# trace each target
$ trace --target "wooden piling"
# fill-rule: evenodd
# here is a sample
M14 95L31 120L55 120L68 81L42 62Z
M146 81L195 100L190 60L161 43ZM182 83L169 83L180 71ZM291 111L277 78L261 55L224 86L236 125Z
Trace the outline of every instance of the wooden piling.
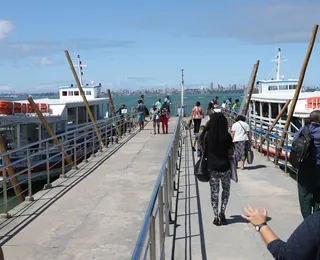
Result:
M250 89L248 94L248 98L246 104L245 113L244 111L244 116L246 116L248 112L251 99L253 91L255 84L255 82L259 66L260 62L260 60L257 60L257 63L255 64L255 68L251 84Z
M23 202L24 201L24 197L22 193L22 191L18 182L17 177L14 177L10 179L10 181L14 190L15 194L18 198L19 202ZM0 136L0 152L3 153L7 152L7 147L5 138L1 135ZM11 163L9 155L6 155L2 156L3 165L10 165ZM13 166L12 165L7 167L8 171L8 176L12 176L15 174ZM6 171L6 169L3 170ZM3 177L5 177L4 175Z
M50 127L43 115L41 111L39 110L32 97L29 97L28 100L31 106L37 115L42 124L45 128L48 134L52 137L54 137L53 140L53 141L57 146L60 152L64 152L64 156L66 161L67 161L68 165L73 165L73 161L70 158L66 152L65 153L61 144L60 144L58 139L54 136L56 136L55 134Z
M117 136L120 137L120 131L119 127L116 113L112 97L110 89L107 90L107 91L109 99L110 105L111 105L111 109L113 114L115 124L117 133Z
M278 158L285 140L287 134L286 131L288 131L290 124L296 105L302 86L305 75L310 57L313 49L316 38L319 25L315 24L313 30L312 35L310 41L304 61L301 70L298 82L293 99L292 100L287 119L284 128L285 131L282 133L282 137L280 141L279 147L277 150L275 163L277 164L277 158Z
M65 50L65 54L69 64L71 70L73 74L75 80L77 84L79 90L84 102L87 111L93 125L101 147L101 149L105 147L104 146L99 129L97 128L94 117L91 110L88 102L86 98L85 94L83 90L77 74L75 70L69 54L67 50Z

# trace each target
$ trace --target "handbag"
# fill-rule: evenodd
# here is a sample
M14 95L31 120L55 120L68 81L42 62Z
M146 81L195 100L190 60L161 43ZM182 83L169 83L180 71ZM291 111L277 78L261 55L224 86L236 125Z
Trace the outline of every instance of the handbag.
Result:
M230 163L231 174L231 178L234 182L238 183L238 177L236 164L234 156L232 157L231 157L229 161Z
M252 164L253 163L254 155L253 151L251 149L250 147L247 153L247 162L248 164Z
M209 174L207 158L204 157L206 148L204 144L204 149L203 153L200 158L196 164L194 170L195 168L195 173L194 173L199 181L202 182L208 182L210 179L210 174ZM205 133L204 138L204 142L202 143L205 143L205 139L207 135L207 133Z
M210 179L210 177L208 169L207 159L202 156L201 157L197 162L195 166L195 171L194 173L198 180L198 181L203 182L208 182Z

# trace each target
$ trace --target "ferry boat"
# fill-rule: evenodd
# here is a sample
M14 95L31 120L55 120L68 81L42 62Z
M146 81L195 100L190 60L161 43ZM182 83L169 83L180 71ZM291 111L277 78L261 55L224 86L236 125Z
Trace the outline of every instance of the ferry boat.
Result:
M39 141L51 137L44 128L41 122L27 100L12 101L0 100L0 134L5 138L8 150L12 149L16 149L25 145ZM59 99L33 99L37 106L42 113L51 128L56 135L84 126L90 122L86 108L82 98L76 85L72 84L68 86L61 86L59 89ZM110 114L109 98L101 97L102 84L83 84L83 79L82 64L80 60L80 56L78 56L78 64L73 66L79 66L79 79L89 104L95 120L98 121L104 118L108 118ZM32 174L38 178L31 178L35 181L46 177L46 167L45 163L38 163L45 160L46 154L45 152L32 158L31 165L35 165L32 170ZM26 151L22 150L21 152L12 154L10 157L11 163L18 162L14 164L14 169L16 173L22 171L27 168L27 161L21 159L26 156ZM54 158L50 162L50 176L61 175L61 155ZM46 149L39 144L28 150L31 154ZM18 175L18 182L25 181L27 177L27 172ZM50 151L50 157L60 153L57 148ZM77 158L83 156L84 150L80 148L77 152ZM91 153L92 148L89 146L86 152ZM70 136L70 142L73 142L73 136ZM2 159L0 159L0 166L2 163Z
M259 122L264 122L270 124L272 124L289 98L292 100L298 83L298 79L285 79L284 76L280 76L280 66L282 61L286 60L281 58L281 50L279 47L278 52L277 59L273 60L277 62L276 73L276 79L262 80L257 81L258 93L252 94L249 110L249 115L250 123L255 129L255 131L262 131L266 134L268 126L262 124L262 127ZM288 131L292 133L293 135L289 135L289 140L292 139L294 134L300 129L300 127L305 125L311 111L318 109L320 109L320 91L308 92L304 92L302 89L298 99ZM290 103L282 116L277 123L276 127L283 129L287 118L287 113L291 106L291 101ZM276 135L281 136L281 132L275 131L275 135L272 136L276 139ZM271 149L270 153L274 153L275 151ZM262 149L265 149L264 145Z

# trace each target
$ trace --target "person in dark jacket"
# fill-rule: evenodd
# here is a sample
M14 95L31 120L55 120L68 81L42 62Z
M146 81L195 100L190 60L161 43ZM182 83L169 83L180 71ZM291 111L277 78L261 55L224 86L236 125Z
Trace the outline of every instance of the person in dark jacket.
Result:
M304 127L309 127L311 138L312 136L311 153L311 157L301 163L299 167L297 176L298 190L300 208L303 218L305 218L314 212L319 211L320 207L320 110L316 110L310 113L310 125ZM302 135L303 126L295 136L293 140L297 139Z
M244 209L245 214L241 216L251 223L260 234L266 244L269 251L276 260L320 260L320 212L317 212L308 216L291 235L287 241L287 242L280 240L267 224L267 211L265 208L263 213L257 208L254 209L249 206Z
M233 145L232 138L228 131L228 121L222 113L213 113L210 117L206 132L203 139L202 147L202 151L204 154L204 158L207 158L208 169L210 174L210 180L209 182L211 190L211 203L213 208L214 216L213 224L218 226L222 224L226 224L226 220L225 213L230 194L231 172L230 161L229 159L233 152ZM222 185L221 207L220 214L218 211L220 181Z

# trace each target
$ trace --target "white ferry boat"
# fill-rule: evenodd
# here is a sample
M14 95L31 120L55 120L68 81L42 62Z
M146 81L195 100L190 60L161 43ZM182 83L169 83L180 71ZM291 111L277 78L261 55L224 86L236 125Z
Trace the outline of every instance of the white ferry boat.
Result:
M50 137L44 128L41 122L27 100L11 101L6 101L2 100L0 103L0 134L5 138L8 150L18 148ZM86 108L82 98L76 85L72 84L68 86L63 86L59 88L59 99L34 99L34 101L42 113L51 128L56 135L84 126L90 122ZM83 84L83 78L82 66L79 55L78 60L79 73L80 82L89 104L95 120L98 121L109 116L110 112L109 99L101 96L102 84ZM46 165L38 162L45 160L45 153L33 157L31 164L36 166L32 169L32 173L40 178L45 175ZM61 172L61 156L56 156L52 162L51 175L59 175ZM15 173L27 168L27 162L25 160L14 164ZM26 154L24 149L24 151L10 156L11 162L20 161ZM46 149L39 144L33 147L29 152L34 153ZM57 150L51 150L50 157L61 152ZM83 149L79 149L77 156L79 159L83 154ZM18 180L26 178L27 173L18 176ZM86 151L91 152L90 147ZM0 160L1 165L3 160Z
M277 61L276 75L275 79L257 81L258 93L252 94L251 103L249 107L249 115L251 126L256 127L256 131L261 131L261 127L259 121L272 124L289 98L292 100L298 83L298 79L285 79L284 76L280 76L280 63L286 59L281 59L281 50L279 47L278 52L277 59L272 61ZM316 109L320 109L320 91L308 92L304 92L302 88L296 105L290 127L288 130L294 134L299 130L301 126L304 126L311 112ZM291 102L278 122L276 126L283 129L287 118L287 112L290 110ZM266 125L262 127L262 131L265 133L268 127ZM290 140L294 136L289 136Z

